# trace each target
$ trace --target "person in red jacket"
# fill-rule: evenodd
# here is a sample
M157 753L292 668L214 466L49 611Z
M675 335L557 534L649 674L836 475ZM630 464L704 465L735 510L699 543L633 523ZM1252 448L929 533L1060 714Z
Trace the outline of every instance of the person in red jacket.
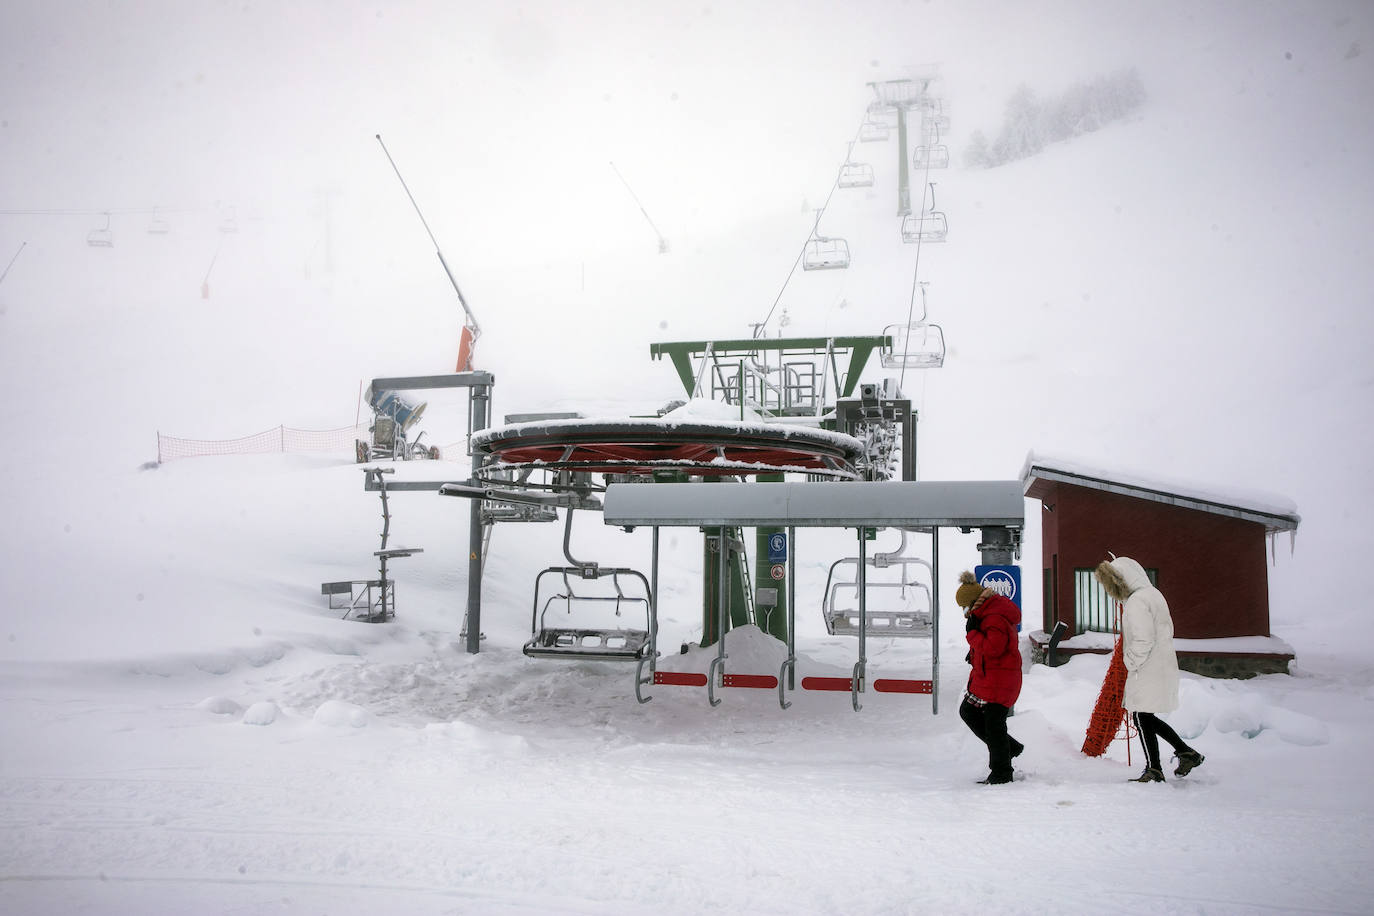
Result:
M981 784L1003 784L1013 781L1012 759L1021 754L1025 746L1008 734L1006 718L1019 696L1022 683L1022 662L1017 628L1020 622L1020 609L1011 600L979 585L971 572L962 572L955 598L958 605L966 610L966 637L970 647L967 659L972 667L966 692L959 710L961 718L972 732L987 746L990 772Z

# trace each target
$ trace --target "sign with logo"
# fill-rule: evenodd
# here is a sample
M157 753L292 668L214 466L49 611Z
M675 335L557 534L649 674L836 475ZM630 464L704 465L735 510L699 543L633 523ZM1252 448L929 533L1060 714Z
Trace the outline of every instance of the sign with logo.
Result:
M787 559L787 535L781 531L768 535L768 560L769 564L784 563ZM781 578L779 575L774 578Z
M1021 572L1018 565L977 565L974 570L975 577L980 585L1013 601L1017 606L1021 608Z
M786 569L785 565L781 564L776 564L771 566L770 571L771 578L775 580L781 580L785 577Z

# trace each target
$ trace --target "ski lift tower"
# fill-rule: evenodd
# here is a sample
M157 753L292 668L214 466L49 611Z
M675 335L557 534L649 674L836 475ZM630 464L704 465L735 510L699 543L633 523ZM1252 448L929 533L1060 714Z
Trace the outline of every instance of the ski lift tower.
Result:
M916 79L902 79L867 83L875 94L875 100L870 102L869 109L872 113L895 111L897 116L898 138L898 201L897 216L904 217L911 213L911 202L906 121L907 112L919 107L925 99L932 77L923 77Z
M908 479L914 473L915 417L909 403L885 386L859 383L871 356L892 350L892 337L882 336L725 339L654 343L649 346L653 359L670 358L689 397L719 400L738 408L743 422L747 409L762 417L764 426L801 433L810 426L859 440L853 473L857 479L876 480L892 476L895 445L900 442L902 454L901 476ZM767 633L786 639L789 599L784 585L787 536L784 527L757 526L753 581L764 583L753 603ZM785 473L752 473L758 483L785 483ZM743 584L752 581L742 563L730 578ZM749 599L732 593L722 600L732 607ZM715 566L708 543L704 562L706 571ZM706 594L713 594L714 584L708 581Z

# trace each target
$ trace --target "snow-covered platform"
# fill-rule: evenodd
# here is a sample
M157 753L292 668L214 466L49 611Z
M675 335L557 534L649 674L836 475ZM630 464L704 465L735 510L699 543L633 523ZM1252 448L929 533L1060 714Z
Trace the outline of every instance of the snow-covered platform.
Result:
M1272 636L1247 636L1210 639L1174 639L1180 669L1205 676L1223 678L1246 678L1261 674L1289 673L1289 664L1295 657L1295 650L1283 640ZM1062 657L1083 654L1111 654L1117 637L1112 633L1084 633L1061 641L1056 645L1056 655ZM1041 629L1028 634L1033 662L1044 664L1047 658L1050 635Z

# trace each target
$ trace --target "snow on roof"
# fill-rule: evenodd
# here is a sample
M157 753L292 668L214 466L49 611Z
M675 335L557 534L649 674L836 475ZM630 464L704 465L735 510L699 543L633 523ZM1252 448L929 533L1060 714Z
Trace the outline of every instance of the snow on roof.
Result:
M1064 456L1052 456L1031 451L1027 456L1021 475L1025 491L1029 492L1034 479L1062 482L1259 522L1271 531L1296 529L1300 521L1294 502L1286 497L1270 493L1201 485L1149 474L1135 470L1107 469Z

